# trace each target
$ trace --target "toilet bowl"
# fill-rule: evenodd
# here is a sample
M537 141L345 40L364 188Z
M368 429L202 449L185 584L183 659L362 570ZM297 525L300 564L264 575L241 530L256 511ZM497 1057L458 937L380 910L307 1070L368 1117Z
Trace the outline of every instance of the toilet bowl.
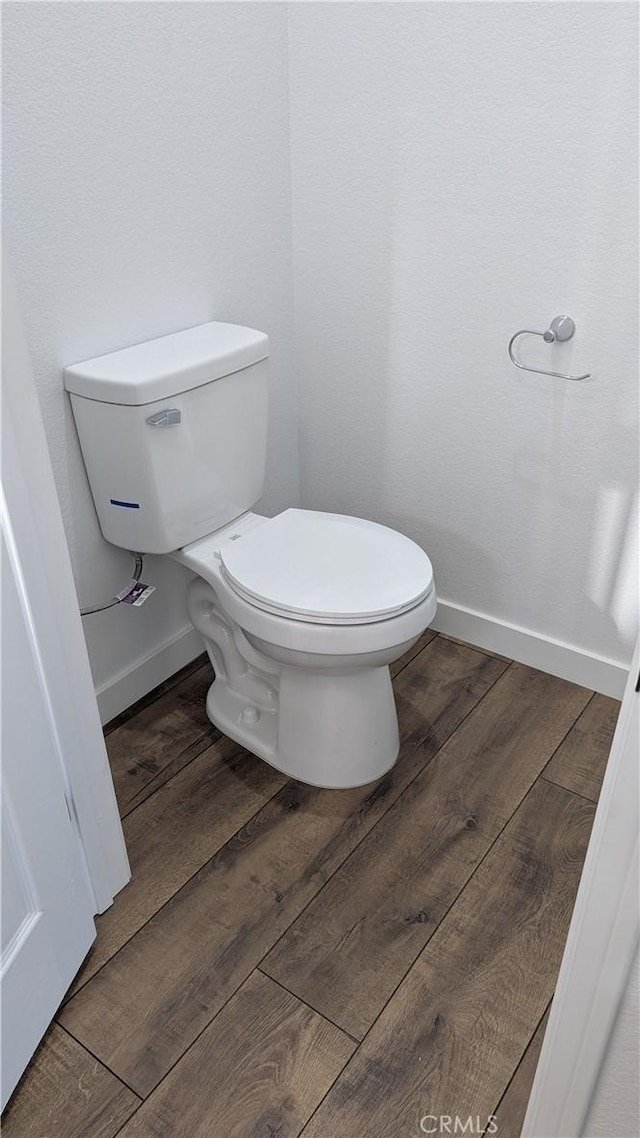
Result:
M251 512L263 493L268 419L268 336L252 329L212 322L65 368L65 377L101 529L107 541L133 551L168 555L196 575L187 589L187 611L212 660L216 677L207 696L208 717L227 735L286 774L311 784L335 789L361 785L380 777L393 765L398 753L398 726L388 665L409 648L432 621L437 606L432 567L426 553L409 538L375 522L335 514L289 508L271 519Z
M410 647L434 618L436 603L432 569L428 558L414 543L386 527L339 515L290 509L272 520L248 513L233 524L173 554L174 558L198 575L188 588L187 602L190 619L203 638L217 676L207 696L207 715L223 732L286 774L311 784L337 789L364 784L385 774L396 760L399 744L396 712L388 666ZM368 581L360 576L368 565Z

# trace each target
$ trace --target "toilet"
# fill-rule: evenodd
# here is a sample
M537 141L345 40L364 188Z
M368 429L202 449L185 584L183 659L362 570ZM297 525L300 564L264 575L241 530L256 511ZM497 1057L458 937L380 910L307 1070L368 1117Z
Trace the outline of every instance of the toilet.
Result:
M406 536L374 522L333 513L288 508L272 519L252 512L263 493L267 442L269 338L262 332L231 324L211 322L68 367L64 373L99 521L106 541L135 552L168 555L191 571L186 600L190 619L202 637L216 674L206 702L208 717L225 734L284 773L309 784L335 789L362 785L380 777L394 765L400 744L389 666L415 642L435 616L436 597L432 566L425 552Z

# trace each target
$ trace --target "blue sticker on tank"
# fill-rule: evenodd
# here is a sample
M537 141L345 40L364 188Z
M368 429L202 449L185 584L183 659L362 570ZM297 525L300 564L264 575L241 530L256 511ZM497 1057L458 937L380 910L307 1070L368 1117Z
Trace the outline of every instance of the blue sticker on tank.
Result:
M139 509L140 507L139 503L113 499L110 499L110 503L115 506L134 509Z

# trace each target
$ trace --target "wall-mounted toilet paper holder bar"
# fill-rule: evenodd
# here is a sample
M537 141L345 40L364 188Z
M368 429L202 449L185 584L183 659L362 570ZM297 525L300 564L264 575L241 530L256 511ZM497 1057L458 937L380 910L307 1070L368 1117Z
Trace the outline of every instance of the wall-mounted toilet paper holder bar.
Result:
M572 381L579 381L589 378L591 373L574 376L532 367L524 364L517 359L514 353L513 347L518 337L524 334L540 336L548 343L567 341L573 337L575 330L575 322L570 316L560 315L553 318L548 329L543 332L527 329L520 330L514 334L509 342L508 351L511 362L520 369Z

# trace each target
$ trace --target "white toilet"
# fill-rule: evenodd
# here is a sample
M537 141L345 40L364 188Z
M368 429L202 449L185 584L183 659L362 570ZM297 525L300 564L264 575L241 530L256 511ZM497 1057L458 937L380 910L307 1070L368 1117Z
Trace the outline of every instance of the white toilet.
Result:
M391 529L357 518L291 508L272 519L250 512L263 493L267 433L269 341L265 333L215 321L69 367L64 372L102 532L108 541L132 551L169 555L197 574L188 587L188 610L212 660L216 675L207 697L208 717L227 735L286 774L311 784L334 789L362 785L381 776L394 764L398 751L398 727L388 665L409 648L434 618L436 598L431 562L415 543Z

